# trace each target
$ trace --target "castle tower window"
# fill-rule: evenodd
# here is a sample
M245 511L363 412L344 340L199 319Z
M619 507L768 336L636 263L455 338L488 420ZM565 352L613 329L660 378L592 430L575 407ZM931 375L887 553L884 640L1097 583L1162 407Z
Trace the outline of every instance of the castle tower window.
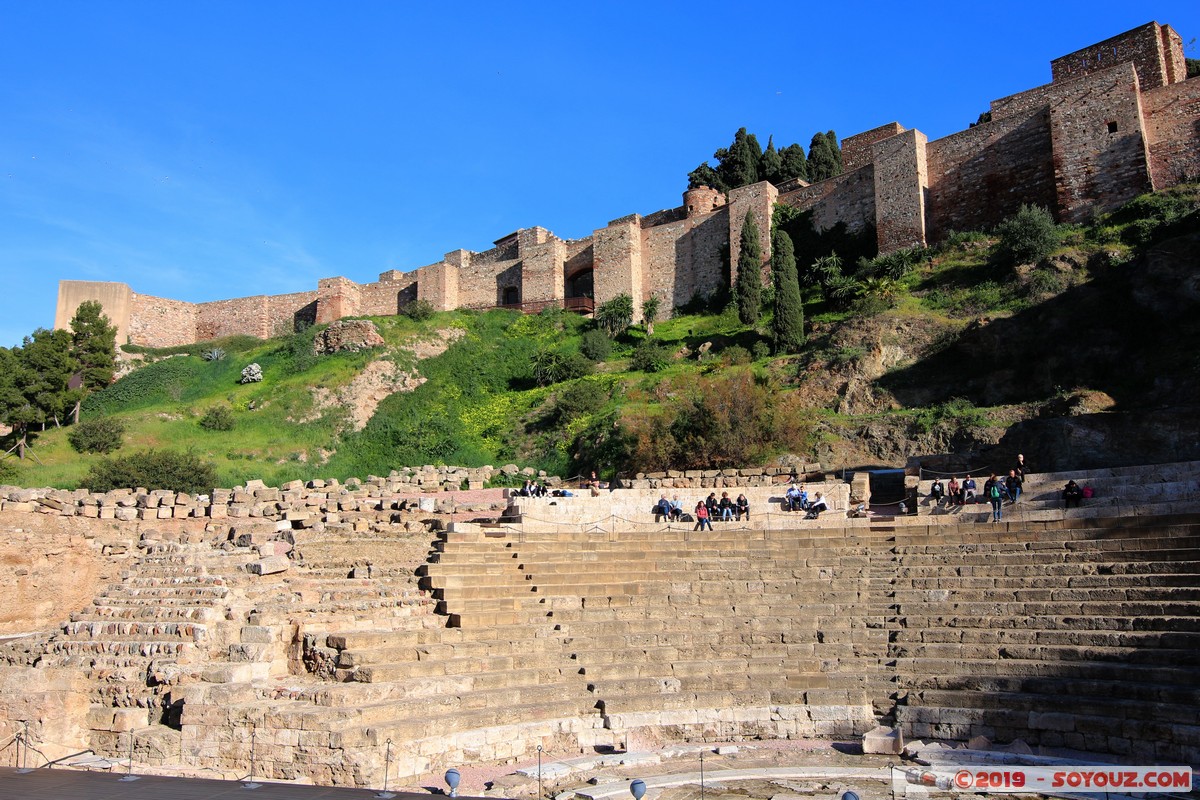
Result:
M1116 133L1118 130L1118 123L1115 121L1109 121L1107 124L1107 129L1109 133Z
M520 305L519 289L516 287L510 286L504 288L502 294L502 305L507 307Z

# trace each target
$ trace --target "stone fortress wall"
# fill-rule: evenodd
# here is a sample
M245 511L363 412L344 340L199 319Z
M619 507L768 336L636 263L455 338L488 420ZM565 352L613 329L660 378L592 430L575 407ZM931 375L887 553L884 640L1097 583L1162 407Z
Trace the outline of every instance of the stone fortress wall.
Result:
M1152 22L1052 61L1052 82L990 103L990 119L936 141L895 121L842 140L844 174L811 185L796 179L778 187L765 182L732 190L727 196L706 187L687 191L682 207L616 219L583 239L565 240L540 227L522 229L499 240L487 251L454 250L439 262L407 272L388 270L374 283L360 284L343 277L320 279L316 291L193 304L141 295L123 283L61 281L54 326L66 327L80 301L99 300L118 328L120 341L153 346L179 345L236 333L265 337L294 329L299 323L326 323L346 316L395 314L406 303L419 297L440 310L509 306L534 311L551 304L588 309L623 293L633 296L637 318L643 299L656 295L669 309L736 280L738 243L747 209L758 219L763 254L769 254L769 220L776 201L813 212L814 224L822 230L843 222L850 231L874 226L880 253L937 241L951 231L990 227L1028 203L1050 208L1061 221L1078 222L1144 193L1200 177L1200 80L1187 80L1181 38L1171 27Z

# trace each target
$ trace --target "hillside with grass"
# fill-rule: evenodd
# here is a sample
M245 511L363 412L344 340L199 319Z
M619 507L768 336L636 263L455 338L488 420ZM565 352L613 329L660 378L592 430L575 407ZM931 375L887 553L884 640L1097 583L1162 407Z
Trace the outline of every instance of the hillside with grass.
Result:
M21 485L92 486L96 470L144 450L178 452L212 467L218 485L233 486L258 477L273 485L293 479L365 477L405 466L515 464L566 476L753 465L793 457L835 469L869 465L902 466L908 456L951 453L965 465L1006 464L1019 449L1040 469L1200 458L1194 406L1200 391L1200 355L1192 344L1200 330L1200 187L1189 185L1137 199L1087 226L1056 226L1030 208L993 231L950 234L940 245L870 258L821 251L821 235L796 236L805 318L804 344L794 353L772 353L772 291L766 288L762 316L750 326L739 321L737 304L728 295L698 298L648 327L611 314L596 321L554 308L532 316L504 310L427 313L371 318L383 343L367 349L318 355L312 344L321 327L265 342L247 336L166 350L125 347L132 371L82 401L79 425L48 426L31 437L27 458L0 461L0 480ZM109 436L109 447L80 447L81 434ZM775 222L782 228L807 225L782 208ZM260 366L262 381L241 382L251 364Z

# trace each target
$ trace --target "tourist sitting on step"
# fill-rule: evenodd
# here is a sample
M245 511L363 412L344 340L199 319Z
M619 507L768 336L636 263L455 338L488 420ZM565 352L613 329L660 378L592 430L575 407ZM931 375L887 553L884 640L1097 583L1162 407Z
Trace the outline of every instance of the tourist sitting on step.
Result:
M931 505L937 506L941 506L943 498L945 497L945 488L939 477L935 478L930 488L929 498Z
M719 513L718 501L715 492L711 492L705 500L704 502L710 521L716 518Z
M670 517L673 520L679 520L684 514L681 502L678 497L678 495L674 495L670 503L671 508Z
M977 486L975 480L967 474L962 485L962 503L972 503L976 502Z
M1082 490L1074 480L1070 480L1064 488L1062 494L1066 508L1079 507L1083 496Z
M659 501L655 505L653 509L655 518L655 522L670 521L672 514L672 506L665 494L662 494Z
M785 494L783 507L785 511L795 511L799 506L799 489L793 484L788 489Z
M820 513L828 510L827 504L821 492L817 492L812 502L807 509L806 519L817 519Z
M703 501L697 503L694 513L696 524L693 530L700 531L706 528L711 531L712 529L708 508Z
M749 518L749 505L748 500L745 495L740 493L736 499L735 504L736 521L741 521L744 517L747 521Z
M958 481L956 476L952 476L946 487L947 491L947 501L949 505L962 505L962 488Z
M720 513L720 521L731 521L734 517L734 503L729 497L727 492L723 492L720 500L718 506Z
M1005 486L1010 497L1010 502L1015 504L1018 500L1022 492L1023 480L1016 470L1009 470L1009 474L1005 481Z

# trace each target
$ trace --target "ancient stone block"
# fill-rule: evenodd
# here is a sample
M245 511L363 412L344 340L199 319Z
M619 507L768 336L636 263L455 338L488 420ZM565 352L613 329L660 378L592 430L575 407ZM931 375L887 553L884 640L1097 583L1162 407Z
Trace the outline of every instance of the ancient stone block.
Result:
M249 564L247 566L247 571L252 574L265 575L286 571L290 566L290 562L288 558L284 556L271 556Z

